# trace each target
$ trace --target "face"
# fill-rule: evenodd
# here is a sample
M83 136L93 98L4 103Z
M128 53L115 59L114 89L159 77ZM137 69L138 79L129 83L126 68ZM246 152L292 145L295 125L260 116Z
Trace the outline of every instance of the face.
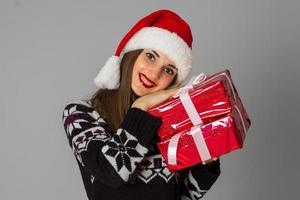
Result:
M139 55L133 67L131 88L137 96L143 96L150 93L167 88L173 80L177 73L177 69L174 62L167 57L166 55L159 51L150 49L144 49Z

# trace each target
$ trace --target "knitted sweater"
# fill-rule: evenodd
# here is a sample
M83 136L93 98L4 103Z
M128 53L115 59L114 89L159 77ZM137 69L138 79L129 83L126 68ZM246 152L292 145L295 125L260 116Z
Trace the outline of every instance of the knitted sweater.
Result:
M63 123L68 141L79 167L88 199L93 200L107 199L114 200L130 200L141 199L146 200L150 199L161 200L188 200L201 199L214 183L220 174L220 160L204 165L200 163L192 167L179 172L171 173L168 168L155 143L156 133L161 123L161 119L153 116L147 112L138 108L130 108L120 126L114 134L111 128L95 109L91 107L90 102L79 100L67 104L63 111ZM134 171L137 175L134 181L130 181Z

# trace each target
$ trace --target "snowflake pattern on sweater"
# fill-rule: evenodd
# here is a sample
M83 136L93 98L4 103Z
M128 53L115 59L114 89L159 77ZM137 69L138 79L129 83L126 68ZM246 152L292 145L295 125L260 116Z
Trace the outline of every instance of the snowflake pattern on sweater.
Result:
M135 165L141 161L144 157L148 150L146 148L139 144L136 138L128 133L126 130L122 129L118 129L115 137L110 141L108 141L107 145L102 148L102 151L107 159L124 180L128 180L128 177L135 167Z
M166 182L168 182L174 177L175 173L172 173L168 170L167 165L161 154L155 154L157 155L147 156L144 160L144 162L147 164L143 166L141 171L138 177L141 180L146 184L152 180L152 179L160 177L161 178Z
M101 199L107 195L110 199L119 199L121 194L122 199L136 199L138 194L147 192L150 185L152 189L155 187L157 191L153 191L152 196L158 195L158 199L185 199L201 199L217 179L220 173L219 166L219 162L216 162L213 167L207 167L200 164L186 170L187 174L180 179L177 179L177 174L169 171L163 158L158 151L150 150L154 146L152 137L146 136L145 133L155 135L160 125L161 121L142 110L135 108L129 110L123 122L114 134L108 124L90 104L89 102L79 100L70 103L64 108L62 118L64 127L69 144L79 165L87 195L91 199ZM139 169L137 176L139 181L135 181L133 185L141 191L134 190L130 193L126 192L132 188L128 182L130 175ZM163 197L161 190L169 193L167 197Z

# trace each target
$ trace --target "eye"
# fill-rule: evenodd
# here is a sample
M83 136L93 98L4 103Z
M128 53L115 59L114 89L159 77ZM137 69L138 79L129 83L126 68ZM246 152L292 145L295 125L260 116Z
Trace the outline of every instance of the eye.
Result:
M155 60L155 56L151 53L146 53L147 58L151 61L154 61Z
M174 74L174 70L173 69L169 67L165 67L164 70L167 74L172 75Z

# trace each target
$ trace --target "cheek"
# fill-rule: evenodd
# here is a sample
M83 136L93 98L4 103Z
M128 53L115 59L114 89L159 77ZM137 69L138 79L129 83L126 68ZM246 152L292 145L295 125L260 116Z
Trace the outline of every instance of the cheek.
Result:
M162 78L162 79L164 82L169 84L174 80L175 76L166 75L166 73Z
M164 89L165 88L169 86L172 82L174 77L163 76L160 80L159 83L160 87Z
M136 72L140 70L141 63L140 65L140 63L137 59L136 62L134 64L132 72L132 77L135 77L133 76L137 73Z
M137 71L145 67L146 65L146 63L141 54L137 59L134 65L134 68L132 68L136 71Z
M139 78L138 73L142 71L143 71L145 65L142 61L138 59L138 61L137 59L133 67L132 74L132 83L139 83Z

